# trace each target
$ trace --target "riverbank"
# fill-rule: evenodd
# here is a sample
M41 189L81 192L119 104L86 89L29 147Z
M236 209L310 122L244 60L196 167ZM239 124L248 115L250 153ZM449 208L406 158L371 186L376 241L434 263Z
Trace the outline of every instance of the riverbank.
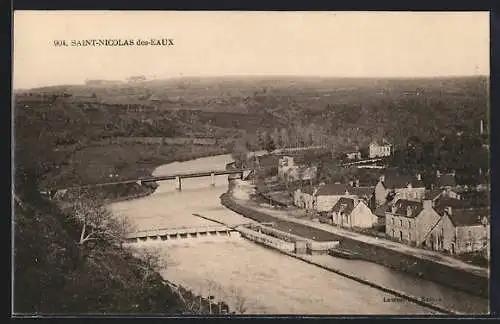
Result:
M221 203L228 208L246 217L259 221L274 222L283 229L290 230L296 234L307 237L317 237L335 239L339 240L343 248L364 256L367 261L373 262L387 267L406 272L424 279L428 280L484 298L488 298L489 286L489 280L487 275L479 269L472 267L465 268L455 267L420 256L406 253L393 247L394 242L385 242L381 239L376 245L369 241L364 242L362 237L346 231L342 232L328 225L290 218L286 216L286 211L268 210L249 201L235 199L226 194L221 197Z

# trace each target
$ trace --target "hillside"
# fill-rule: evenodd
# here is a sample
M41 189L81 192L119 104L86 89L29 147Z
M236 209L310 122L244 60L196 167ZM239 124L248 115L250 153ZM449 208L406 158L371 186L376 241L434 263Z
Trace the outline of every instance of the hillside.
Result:
M232 125L227 121L238 120L240 126L249 131L258 124L264 129L274 126L280 127L295 123L323 125L328 133L334 133L353 127L359 128L365 133L370 133L370 129L381 128L389 136L395 138L414 135L429 136L441 131L454 131L458 129L477 131L480 119L487 120L488 82L486 77L441 78L425 79L367 79L267 77L221 77L217 78L185 78L147 81L137 84L120 84L92 86L49 87L29 90L34 94L66 93L72 95L74 100L86 100L94 96L98 102L127 105L143 105L162 114L155 114L155 119L168 111L189 110L206 122L225 128Z

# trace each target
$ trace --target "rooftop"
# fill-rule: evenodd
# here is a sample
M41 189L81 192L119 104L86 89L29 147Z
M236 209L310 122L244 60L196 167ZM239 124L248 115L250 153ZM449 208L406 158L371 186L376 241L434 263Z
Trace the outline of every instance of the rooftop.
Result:
M408 186L408 184L411 184L413 188L424 188L425 186L423 182L422 181L415 178L410 175L402 174L396 174L392 172L391 172L384 174L384 178L383 183L386 188L404 188Z
M354 199L350 198L342 197L337 202L332 208L333 213L334 212L341 212L347 215L351 213L355 206L355 202Z
M452 214L448 215L454 226L458 227L483 225L483 221L484 219L488 220L488 224L490 218L491 212L489 208L478 208L474 209L470 209L454 210L452 208Z
M352 187L349 186L345 184L337 183L333 183L335 184L326 184L320 187L317 193L318 196L322 195L326 196L331 195L345 195Z
M360 197L370 197L373 195L375 187L369 186L365 187L350 187L348 190L350 194L356 195Z
M415 218L422 210L422 203L420 202L403 199L399 199L393 206L394 209L390 209L391 213L400 216L402 216L410 218Z
M446 196L442 196L436 200L434 209L440 214L443 214L444 210L448 207L459 210L475 208L489 208L489 200L479 199L473 199L466 196L461 199L456 199Z
M448 186L453 187L457 185L455 177L453 174L443 174L436 178L436 185L440 187L444 187Z

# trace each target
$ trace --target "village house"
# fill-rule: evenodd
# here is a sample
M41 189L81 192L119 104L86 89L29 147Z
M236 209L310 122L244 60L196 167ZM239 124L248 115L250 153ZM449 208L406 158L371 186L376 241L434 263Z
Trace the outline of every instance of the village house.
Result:
M360 199L341 197L333 207L331 213L332 224L342 227L349 228L357 227L358 228L370 228L378 223L378 218L371 211L365 203Z
M303 188L298 188L294 191L293 196L294 205L297 207L302 208L308 210L313 210L315 206L315 201L316 203L315 195L317 190L318 189L312 186L306 186Z
M392 152L391 151L392 146L388 143L384 141L383 140L382 144L375 142L370 143L368 149L368 157L370 158L385 157L390 156Z
M399 199L402 199L419 201L423 200L425 196L425 186L421 179L420 175L417 175L414 179L413 176L394 173L388 173L381 176L375 188L375 199L376 207L382 205L389 200L395 202Z
M312 180L316 178L317 174L317 166L306 166L303 160L300 156L295 156L287 155L279 157L278 168L278 178L282 180L292 181L303 180Z
M412 245L419 246L425 241L427 235L441 217L433 208L430 200L417 201L404 199L399 199L389 208L385 215L386 225L386 235L392 238Z
M451 206L445 206L442 210L440 219L428 234L425 239L425 246L438 251L446 252L452 254L459 254L478 251L482 251L489 248L490 234L490 208L484 208L455 209Z
M360 160L362 158L361 153L362 152L356 151L352 151L350 152L346 152L345 155L347 160Z

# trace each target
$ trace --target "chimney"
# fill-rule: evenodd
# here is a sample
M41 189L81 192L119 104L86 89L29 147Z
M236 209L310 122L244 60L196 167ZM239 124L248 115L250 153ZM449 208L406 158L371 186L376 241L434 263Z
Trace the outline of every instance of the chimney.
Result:
M439 178L441 174L439 170L437 170L436 173L436 177Z
M454 177L455 177L455 170L452 170L450 174Z
M447 206L445 209L445 211L448 215L452 215L452 208L451 206Z
M425 199L424 201L423 199L423 209L431 209L433 206L433 201L429 199Z
M422 179L421 178L421 174L420 173L416 175L417 180L421 181Z
M349 181L349 184L352 188L354 185L354 181L350 180L352 181Z
M385 180L385 176L383 175L381 175L379 179L380 182L384 182Z
M360 182L359 179L356 179L355 184L356 187L359 187L360 186Z
M480 135L483 135L484 131L484 124L482 119L480 122Z

